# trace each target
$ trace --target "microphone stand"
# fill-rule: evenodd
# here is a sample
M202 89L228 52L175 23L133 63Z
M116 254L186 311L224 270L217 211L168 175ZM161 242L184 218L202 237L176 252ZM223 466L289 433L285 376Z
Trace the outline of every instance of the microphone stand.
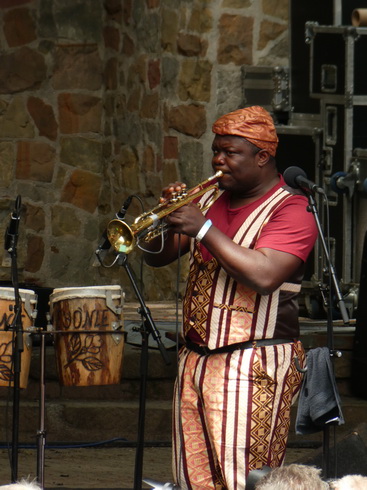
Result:
M45 448L46 440L45 417L46 413L45 398L46 391L45 376L45 365L46 343L46 336L49 332L40 331L40 372L39 391L40 395L39 406L39 427L37 433L37 480L42 489L44 488L45 474Z
M128 263L128 258L126 253L118 253L112 265L117 264L124 267L140 305L138 312L144 318L140 330L142 338L142 347L140 365L140 386L137 448L135 461L134 482L134 490L141 490L142 486L143 453L144 447L145 414L146 396L146 390L148 366L148 340L151 333L157 344L163 359L167 366L171 363L161 339L160 333L157 329L150 312L145 303L136 281L133 273ZM97 258L100 264L104 267L112 267L104 265L102 256L112 247L107 236L107 231L106 229L95 252ZM119 212L115 215L118 219L123 220L134 196L130 195L125 201Z
M17 250L18 232L19 216L21 204L20 196L16 198L15 211L15 219L13 215L10 224L6 232L5 239L5 248L11 256L11 271L15 302L14 309L14 319L12 325L6 328L14 332L13 341L13 408L12 431L11 476L12 482L16 482L18 475L18 446L19 424L20 385L21 355L24 349L23 340L22 317L22 305L19 290L19 285L17 263Z
M326 243L318 214L316 202L312 193L313 192L307 192L308 201L309 201L308 211L313 214L317 227L319 237L327 264L329 276L328 298L324 297L324 302L327 307L327 344L331 357L340 357L342 354L334 349L333 329L332 304L332 289L334 289L337 299L337 304L339 308L342 318L344 324L349 324L349 318L343 297L341 293L335 269L329 254L329 248ZM330 445L330 427L326 424L323 430L323 459L325 478L331 478L330 471L330 453L329 449ZM336 459L336 454L334 456Z
M167 366L171 363L166 350L161 340L161 336L154 323L149 310L144 301L133 274L129 266L127 259L127 254L119 253L117 263L124 268L129 278L137 298L141 306L138 311L144 319L141 327L142 343L142 347L140 367L141 372L140 385L139 407L138 430L137 448L135 461L134 482L134 490L141 490L142 486L143 452L144 450L145 411L146 399L146 391L148 364L148 338L151 333L156 343Z

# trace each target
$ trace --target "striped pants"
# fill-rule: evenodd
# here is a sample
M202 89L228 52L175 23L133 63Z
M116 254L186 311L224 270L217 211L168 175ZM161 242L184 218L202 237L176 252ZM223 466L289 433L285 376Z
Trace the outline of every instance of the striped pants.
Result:
M294 357L298 356L302 367L305 357L301 342L294 343L266 346L207 356L200 356L184 347L180 350L179 371L175 386L173 420L173 469L175 482L183 489L204 490L217 489L244 490L247 474L253 469L259 469L266 465L270 467L280 466L284 459L290 422L290 408L298 393L303 375L295 368Z

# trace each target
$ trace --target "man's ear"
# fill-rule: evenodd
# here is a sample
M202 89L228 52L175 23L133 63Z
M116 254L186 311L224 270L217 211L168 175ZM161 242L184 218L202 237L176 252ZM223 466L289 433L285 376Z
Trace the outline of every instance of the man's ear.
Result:
M259 166L262 167L268 163L270 159L270 155L268 151L263 149L257 153L258 161Z

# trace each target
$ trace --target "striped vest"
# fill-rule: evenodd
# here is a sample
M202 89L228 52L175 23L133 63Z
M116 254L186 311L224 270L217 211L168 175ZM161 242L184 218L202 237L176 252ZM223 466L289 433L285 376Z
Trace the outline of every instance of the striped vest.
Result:
M202 257L199 245L192 239L190 258L190 270L183 305L183 332L185 337L189 337L192 328L211 350L226 345L250 340L268 338L296 338L299 334L297 296L300 290L303 273L303 267L297 272L296 276L269 295L261 295L232 279L214 258L205 263ZM237 231L233 239L237 243L246 248L254 248L262 229L278 206L292 195L289 191L283 188L279 188L264 202L251 213ZM210 192L201 197L200 203L204 206Z

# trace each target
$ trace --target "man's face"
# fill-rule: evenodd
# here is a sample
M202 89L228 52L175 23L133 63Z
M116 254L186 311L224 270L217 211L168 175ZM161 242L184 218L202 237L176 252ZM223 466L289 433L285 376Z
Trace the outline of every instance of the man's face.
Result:
M213 155L212 160L212 166L215 171L221 170L224 175L219 181L219 187L226 190L243 193L249 191L258 186L261 175L258 154L261 150L255 148L251 145L242 137L226 135L216 135L213 141L212 146Z

